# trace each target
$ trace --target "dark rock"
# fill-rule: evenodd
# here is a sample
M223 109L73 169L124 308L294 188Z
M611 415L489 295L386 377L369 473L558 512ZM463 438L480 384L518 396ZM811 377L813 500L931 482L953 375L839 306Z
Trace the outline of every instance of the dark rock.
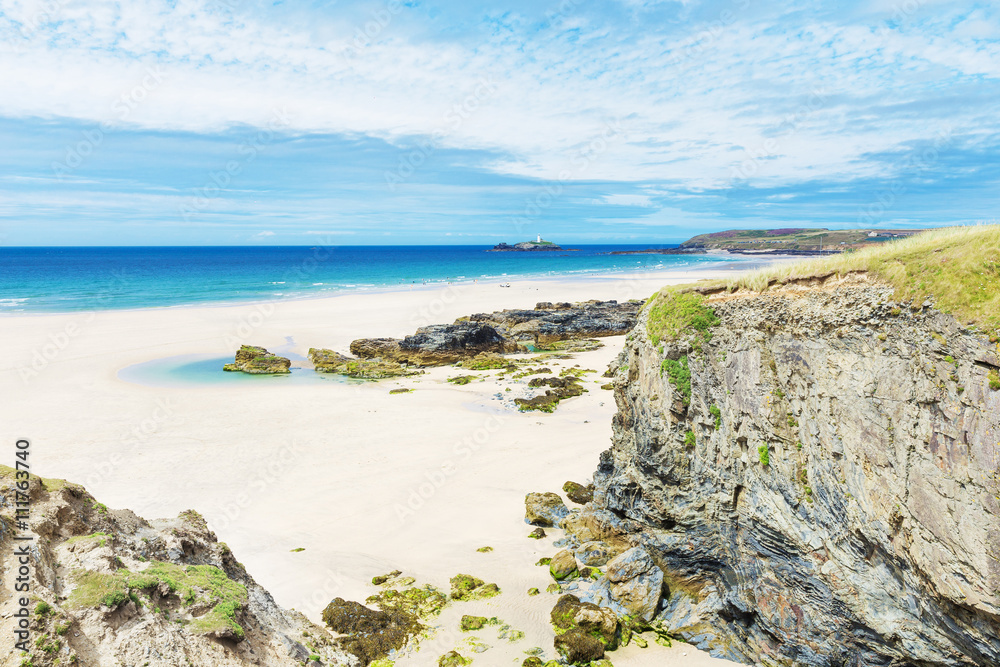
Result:
M335 598L324 610L322 616L324 622L335 632L346 636L340 637L337 641L345 651L358 657L363 665L388 655L390 651L402 648L412 636L421 630L422 626L415 616L398 610L388 611L377 611L353 601L346 601L341 598Z
M489 324L465 321L460 321L453 324L442 324L423 327L402 339L361 339L353 341L350 346L351 353L362 358L375 358L418 366L436 366L454 363L484 353L500 354L519 351L520 347L514 341L506 339Z
M536 539L541 539L546 537L546 532L540 527L536 527L528 536L529 538Z
M605 646L601 641L579 628L575 628L555 637L554 646L556 650L566 662L572 665L587 665L591 662L604 658L605 652Z
M572 481L568 481L563 485L562 489L566 494L569 500L575 503L583 505L591 502L593 495L593 485L589 485L585 486Z
M290 359L274 355L261 347L242 345L235 355L234 363L224 365L223 370L232 372L237 371L252 374L284 374L290 372Z
M639 312L643 304L639 300L620 303L616 301L591 301L571 304L567 303L553 304L545 302L537 303L535 310L507 310L486 314L477 314L470 316L469 321L491 324L503 335L523 344L542 346L561 340L620 335L628 333L634 326Z
M553 412L561 400L582 395L585 391L579 378L572 376L565 377L534 378L528 382L529 387L536 388L546 386L552 387L552 389L545 390L544 394L527 399L517 398L514 401L522 412L536 410L549 413Z

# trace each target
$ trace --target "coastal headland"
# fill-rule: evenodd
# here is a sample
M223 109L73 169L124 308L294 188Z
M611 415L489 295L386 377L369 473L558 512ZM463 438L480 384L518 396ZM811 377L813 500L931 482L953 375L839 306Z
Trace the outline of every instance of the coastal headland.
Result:
M802 264L771 265L740 275L627 275L601 281L515 283L509 291L477 284L266 304L98 313L81 333L71 315L8 317L7 348L15 358L30 358L32 340L77 326L66 356L31 374L16 364L0 376L6 390L19 382L60 402L60 420L43 420L50 405L15 400L3 416L18 429L34 428L35 469L81 481L37 480L31 495L42 511L33 526L48 541L38 578L37 631L108 638L113 619L128 616L133 641L161 622L204 654L221 650L263 652L284 649L304 663L444 666L519 663L525 667L722 664L718 661L833 667L882 664L994 665L1000 658L997 471L1000 389L1000 230L988 227L943 230ZM236 357L228 386L125 383L116 373L139 360L208 353L211 347ZM338 370L359 360L395 363L420 372L364 382ZM328 366L329 381L307 385L290 382L309 363ZM64 641L44 633L39 665ZM106 642L74 644L73 651L122 651ZM146 522L118 505L178 520ZM586 339L553 328L562 317Z
M897 239L906 238L924 230L892 229L866 229L832 230L821 228L784 228L778 229L732 230L697 235L674 248L652 248L637 250L611 251L610 255L653 254L680 255L719 252L737 255L766 256L776 255L797 256L825 256L851 251Z

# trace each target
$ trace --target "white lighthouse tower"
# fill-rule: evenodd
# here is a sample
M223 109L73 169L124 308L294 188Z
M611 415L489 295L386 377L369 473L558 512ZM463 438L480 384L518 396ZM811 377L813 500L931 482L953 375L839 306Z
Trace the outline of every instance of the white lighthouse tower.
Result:
M537 240L536 241L537 243L541 243L542 242L542 238L539 233L537 236Z

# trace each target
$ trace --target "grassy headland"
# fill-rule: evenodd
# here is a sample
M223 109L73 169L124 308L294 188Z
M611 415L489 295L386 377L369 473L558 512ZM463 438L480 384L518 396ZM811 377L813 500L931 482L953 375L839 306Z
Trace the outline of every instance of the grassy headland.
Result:
M896 238L906 237L917 233L921 230L883 230L861 229L833 230L822 228L786 228L766 230L731 230L699 235L684 242L681 247L690 249L699 248L740 252L755 251L767 251L776 253L810 251L842 251L890 242Z
M1000 225L945 228L928 231L906 238L893 240L852 252L791 264L771 266L717 283L733 292L740 288L761 292L776 284L835 274L863 273L893 286L897 301L921 302L930 297L937 309L951 314L964 324L975 325L992 333L1000 332ZM702 283L697 286L701 289L712 283Z

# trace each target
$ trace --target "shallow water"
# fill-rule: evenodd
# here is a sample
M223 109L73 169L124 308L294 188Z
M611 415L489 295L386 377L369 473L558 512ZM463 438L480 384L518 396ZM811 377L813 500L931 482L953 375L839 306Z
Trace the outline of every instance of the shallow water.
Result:
M228 385L244 387L252 383L263 383L293 385L325 383L348 384L360 384L366 381L316 372L311 368L293 365L288 375L253 375L240 372L222 371L224 365L232 362L232 358L203 355L182 355L158 359L129 366L118 371L117 377L126 382L147 386L166 387L220 385Z

